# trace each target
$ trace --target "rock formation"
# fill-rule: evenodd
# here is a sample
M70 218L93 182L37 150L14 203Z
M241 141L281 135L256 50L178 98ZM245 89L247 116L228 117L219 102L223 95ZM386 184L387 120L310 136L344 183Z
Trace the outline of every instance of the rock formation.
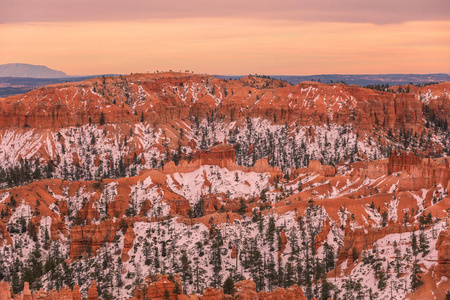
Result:
M437 274L438 272L438 277L444 276L449 277L450 277L450 231L449 230L441 232L436 243L436 250L438 250L438 264L436 268Z
M97 300L98 298L97 287L97 283L94 281L93 281L88 291L87 300Z
M425 234L434 250L417 256L424 278L432 277L438 284L450 276L449 234L446 222L449 210L450 168L449 145L448 124L450 113L449 83L411 88L412 92L382 92L351 85L307 82L292 86L282 81L251 76L236 80L221 80L212 76L174 73L160 73L96 78L77 83L67 83L41 88L25 94L0 99L0 254L12 259L0 260L0 270L12 270L17 260L22 264L18 274L1 274L0 278L24 277L36 251L44 251L39 262L46 265L48 253L59 253L58 272L72 270L84 279L95 278L94 282L81 281L71 290L60 287L75 284L75 276L58 276L58 291L32 291L27 283L19 295L12 295L8 283L0 283L0 299L95 299L105 297L110 284L105 277L95 277L94 268L80 268L80 263L102 265L124 282L114 293L137 299L268 299L305 299L301 285L258 292L252 279L236 282L236 295L226 295L214 276L225 278L235 265L243 277L254 276L254 261L266 265L270 260L278 268L311 268L305 257L305 245L310 258L327 266L328 275L334 270L337 286L342 288L349 277L364 283L362 293L377 292L380 299L389 297L387 289L377 284L380 276L362 271L362 252L382 242L380 257L393 262L393 237L415 231L420 234L419 223L423 223ZM337 258L336 267L325 264L324 242L333 246L331 257ZM409 286L409 276L389 276L395 286ZM166 275L144 276L158 272L172 272L179 269L193 276ZM409 241L401 241L401 257L408 257ZM48 275L39 275L43 286L55 286ZM319 297L321 279L315 278L314 297ZM203 295L175 294L199 290L204 289ZM411 266L403 263L404 274L410 274ZM406 297L409 288L397 292ZM446 286L434 284L433 291ZM303 284L303 278L291 280Z
M45 292L47 291L42 290L31 292L29 288L29 283L27 282L24 283L24 289L21 295L12 295L10 289L9 283L1 281L0 284L0 300L11 300L15 299L20 300L82 300L81 295L79 289L77 285L75 285L73 291L68 288L64 288L59 291L54 291L56 290ZM97 300L97 292L95 287L95 290L89 290L91 294L92 298L89 298L88 294L88 299ZM94 298L94 291L96 296Z

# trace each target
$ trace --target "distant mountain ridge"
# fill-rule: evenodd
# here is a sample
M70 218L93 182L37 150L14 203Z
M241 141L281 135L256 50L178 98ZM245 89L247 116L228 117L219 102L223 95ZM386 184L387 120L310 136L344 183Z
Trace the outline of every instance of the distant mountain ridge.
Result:
M40 65L36 65L20 63L11 63L7 64L0 65L0 77L19 77L42 78L62 78L67 77L67 74L61 71L51 69L46 66Z
M402 85L411 83L414 84L422 84L434 82L445 82L450 81L450 74L442 73L435 73L431 74L346 74L333 74L311 75L270 75L271 78L283 80L291 84L295 85L303 81L315 81L325 83L337 83L344 82L348 84L356 84L361 86L382 84L397 85ZM228 78L238 79L246 76L233 76L219 75L216 77L223 79L230 79Z
M74 82L97 77L106 76L120 76L120 74L103 74L76 76L66 75L64 72L52 70L45 66L39 66L35 65L14 63L10 64L0 65L0 98L24 93L43 86L48 85L66 82ZM431 83L450 82L450 74L442 73L436 73L434 74L348 74L350 75L338 74L306 75L254 75L256 76L282 80L292 85L296 85L305 81L312 81L324 83L339 83L354 84L362 86L379 85L403 85L411 83L415 85L421 85ZM246 76L241 75L213 75L219 79L239 79Z

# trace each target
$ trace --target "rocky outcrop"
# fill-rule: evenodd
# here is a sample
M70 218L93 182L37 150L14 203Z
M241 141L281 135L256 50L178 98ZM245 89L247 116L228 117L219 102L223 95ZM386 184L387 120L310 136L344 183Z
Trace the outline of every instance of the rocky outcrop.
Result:
M93 254L106 242L113 242L116 232L116 226L119 226L119 224L115 224L112 220L101 221L99 225L91 224L83 226L73 226L70 232L71 243L70 246L70 259L78 258L78 257L84 254Z
M72 300L81 300L81 293L80 293L78 285L75 285L73 289L72 296Z
M396 225L392 224L389 226L378 228L359 229L351 230L347 222L347 225L345 229L344 244L340 249L338 260L338 265L348 259L349 260L348 264L354 263L354 257L360 257L361 250L369 249L373 248L373 243L389 234L392 234L406 232L410 232L419 228L411 226L406 228L400 224Z
M411 168L411 166L418 165L422 164L422 160L418 157L412 153L401 152L399 156L395 151L389 156L388 167L388 172L389 176L390 174L404 171L408 172Z
M196 159L200 160L202 165L218 165L222 167L226 167L229 162L235 162L235 152L234 148L230 145L219 145L211 147L210 151L200 151L196 153Z
M153 281L148 278L146 280L147 282L135 288L134 296L131 300L141 300L145 299L160 300L170 299L173 300L186 300L191 299L214 300L290 300L306 300L303 293L302 289L296 285L286 288L278 288L270 292L256 292L256 284L250 279L240 281L235 284L235 292L234 296L225 294L222 289L216 289L209 287L205 288L203 295L183 295L185 294L175 295L173 292L175 286L174 282L172 282L164 275L156 275ZM179 284L181 287L181 280L179 275L174 275L174 281L176 282L180 281ZM147 290L146 297L143 296Z
M77 216L79 220L85 220L89 222L93 220L93 219L97 219L99 218L99 214L98 210L94 208L94 203L91 201L89 201L82 209L78 211L78 216Z
M237 255L237 252L236 245L233 245L231 253L231 257L232 259L236 259Z
M280 233L280 238L279 236L280 243L280 247L278 253L278 255L281 255L284 251L286 247L288 240L284 230L283 228Z
M179 73L161 73L157 74L137 74L125 76L96 78L76 83L65 83L37 89L25 94L4 98L0 102L0 128L4 129L11 128L32 129L49 136L49 129L104 123L105 132L109 131L114 132L117 128L109 124L119 125L123 132L128 132L133 124L141 123L141 118L152 125L163 127L167 125L176 130L167 130L170 148L174 150L178 145L196 147L195 142L182 133L188 124L181 125L184 121L174 125L173 120L191 120L192 115L201 120L216 116L241 125L247 117L265 119L275 124L296 123L300 125L323 125L331 122L339 125L351 124L358 130L369 131L376 127L382 131L394 128L421 133L426 129L422 107L422 101L415 94L386 93L360 87L341 84L323 84L315 82L307 82L292 86L281 81L271 79L263 84L252 83L256 76L250 80L251 84L245 80L230 81L218 79L214 76ZM225 144L213 147L208 153L204 152L194 153L193 158L197 158L205 163L218 163L225 166L228 160L234 161L234 153L232 148ZM450 100L445 90L450 86L447 83L433 86L433 93L438 97L433 97L428 104L433 111L448 110ZM139 142L130 136L129 139L133 149L123 154L124 164L131 164L134 153L140 155ZM48 157L53 153L42 147L35 155L48 159L58 160L57 157ZM324 166L323 176L332 176L333 168ZM72 162L76 166L80 161L79 154L74 152ZM99 156L93 158L93 165L99 164ZM146 159L141 158L141 163Z
M128 227L126 233L124 237L124 244L122 254L122 261L127 262L129 259L128 251L132 248L135 235L133 228L134 227Z
M24 288L23 292L19 295L12 295L10 289L9 282L0 282L0 300L63 300L81 300L81 295L79 289L77 285L74 286L73 291L66 287L58 291L54 290L46 292L42 288L41 290L32 292L29 288L29 283L27 282L24 283ZM91 293L92 297L90 299L88 294L88 299L93 300L97 300L97 292L95 286L95 299L93 296L94 294L94 290L88 289Z
M9 283L7 282L2 281L1 283L0 281L0 300L10 300L11 298L11 291Z
M88 291L87 300L98 300L97 284L95 280L91 283L89 290Z
M59 233L60 233L67 237L68 236L68 232L67 232L64 221L55 219L52 219L52 222L50 227L51 239L54 240L58 240L59 238Z
M291 286L285 289L283 288L277 288L271 292L262 292L258 293L258 296L259 300L279 300L277 299L286 300L306 300L306 299L301 288L296 285Z
M436 243L436 248L438 251L438 264L436 267L436 272L438 276L439 277L443 276L450 277L450 230L446 230L446 231L441 232L438 237L438 239Z
M6 242L7 245L11 245L12 244L12 240L7 230L7 228L5 224L0 219L0 245Z
M225 295L221 289L214 289L210 287L207 287L204 292L202 298L202 300L224 300L228 298L227 295Z
M395 173L400 172L399 182L397 187L399 191L412 190L418 190L424 188L429 188L440 183L443 187L447 185L450 178L450 162L445 159L441 162L433 161L429 159L425 162L419 157L411 153L402 152L398 155L396 152L389 156L388 165L388 175Z
M24 289L22 294L21 297L24 300L32 300L33 298L33 297L29 288L29 284L30 283L26 282L24 284Z
M177 300L177 296L178 295L174 294L175 283L169 280L168 280L167 276L163 275L160 275L158 279L150 284L147 291L147 295L148 299L161 300L168 299L173 300ZM179 284L180 292L182 289L181 284L180 286Z
M316 235L315 240L315 246L316 250L321 246L324 241L326 241L326 240L331 228L329 220L326 220L323 225L322 230Z
M235 299L244 300L258 299L258 295L256 291L256 284L252 280L248 279L236 283L235 286L236 293L235 294Z
M308 173L317 173L321 175L319 176L330 177L331 177L335 175L336 174L336 170L335 167L328 165L322 165L320 161L314 160L312 161L310 161L308 167Z

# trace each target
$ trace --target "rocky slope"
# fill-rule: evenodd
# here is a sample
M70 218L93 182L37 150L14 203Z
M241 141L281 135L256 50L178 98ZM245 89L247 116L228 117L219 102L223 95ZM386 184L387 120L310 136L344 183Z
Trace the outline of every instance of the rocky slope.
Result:
M23 95L0 99L0 170L3 188L0 192L0 280L10 283L0 285L0 300L19 293L21 298L114 299L231 299L230 293L236 299L355 299L428 298L443 299L449 287L449 186L450 173L447 84L409 88L409 92L382 92L341 84L302 83L296 86L279 81L256 77L227 81L204 75L166 73L132 75L119 78L100 78L42 88Z
M209 150L215 145L223 143L233 146L236 151L236 161L239 165L252 166L260 159L268 159L270 165L280 167L285 174L288 169L308 166L310 160L320 160L325 164L336 164L342 161L371 160L386 157L395 149L413 151L423 157L448 155L450 140L448 125L450 113L448 83L422 87L408 87L409 93L380 92L355 86L339 84L302 83L293 87L282 81L256 77L247 77L234 81L220 80L212 76L174 73L160 73L98 78L76 83L59 84L38 89L25 94L0 99L0 176L11 186L17 184L19 168L39 171L24 180L56 177L71 180L86 180L137 175L140 170L161 167L169 161L191 160L199 150Z
M90 121L97 124L103 111L106 123L138 123L143 114L145 120L154 124L162 124L174 119L188 119L192 116L202 119L213 114L232 121L239 120L243 121L246 117L267 119L276 124L283 124L295 121L298 125L317 125L329 122L341 125L352 122L358 127L367 129L376 124L388 128L400 128L421 132L424 127L422 104L428 104L429 108L448 120L448 82L420 88L412 87L408 93L381 92L343 84L324 84L313 82L304 82L294 86L281 81L256 77L245 77L238 80L221 80L212 76L177 73L161 73L159 74L140 74L117 77L102 77L77 83L58 84L37 89L26 94L8 97L1 101L1 111L3 116L8 116L8 122L1 123L2 127L12 127L53 128L84 125Z

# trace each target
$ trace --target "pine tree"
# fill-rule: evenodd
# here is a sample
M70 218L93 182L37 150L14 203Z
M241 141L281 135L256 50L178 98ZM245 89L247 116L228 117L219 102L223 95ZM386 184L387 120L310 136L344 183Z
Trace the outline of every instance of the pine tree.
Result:
M103 112L101 112L99 123L101 126L105 124L105 117Z
M121 257L119 256L117 260L116 266L117 266L116 270L117 270L115 275L116 283L117 287L122 287L123 285L122 275L122 271L123 265Z
M169 300L170 298L170 294L168 290L165 290L164 294L164 298L165 300Z
M238 209L238 213L241 214L245 214L247 210L247 205L245 203L244 199L241 199L240 201L240 205Z
M325 242L324 246L325 256L324 261L325 259L325 268L326 272L328 272L333 269L334 269L335 263L333 248L326 242Z
M295 283L296 281L294 277L295 275L293 267L291 262L287 262L285 267L284 278L284 286L285 288L289 287Z
M422 251L422 255L425 256L430 252L429 249L429 245L426 239L426 237L424 231L422 230L419 236L419 248L421 253Z
M270 246L270 251L274 251L274 246L273 248L275 234L276 228L275 220L272 214L269 218L268 227L266 235L266 239L268 243Z
M223 290L224 294L230 295L233 296L235 292L234 284L234 280L231 274L229 274L229 275L225 281L223 285Z
M195 290L197 293L201 293L202 289L203 290L204 276L207 272L201 267L198 257L194 257L194 266L195 264L194 271L194 278Z
M421 278L420 274L423 273L420 266L416 260L413 265L412 270L411 277L410 275L411 283L412 284L410 284L413 290L415 290L420 286L424 283L423 282L421 279Z
M176 281L175 280L173 293L176 295L180 295L182 292L178 282Z
M216 237L212 246L211 247L211 259L210 263L213 265L213 279L212 283L213 287L217 288L221 286L222 278L222 277L220 273L222 269L221 247L220 244L219 240L216 234Z
M249 262L250 268L250 272L254 281L256 284L257 291L260 291L264 289L265 283L264 263L262 257L262 256L257 244L256 239L252 239L251 242L251 248Z
M397 275L398 278L400 276L400 272L402 264L401 260L401 250L398 248L397 243L398 242L394 241L394 251L396 256L395 257L395 262L394 264Z
M186 251L182 251L182 255L180 259L181 263L181 270L182 274L183 282L190 282L192 279L192 274L190 265L190 261Z
M320 299L323 300L327 300L332 297L331 296L332 285L327 281L326 276L323 276L321 282L321 288Z
M416 256L418 252L417 238L414 231L413 230L411 237L411 245L413 252L414 256Z
M273 255L271 254L269 254L269 255L266 266L266 278L268 282L268 286L269 290L272 290L277 284L278 275L276 271L276 266Z

